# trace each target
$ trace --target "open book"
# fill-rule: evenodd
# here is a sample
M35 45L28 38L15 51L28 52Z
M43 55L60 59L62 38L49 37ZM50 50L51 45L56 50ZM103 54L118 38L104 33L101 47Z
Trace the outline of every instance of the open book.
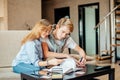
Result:
M47 71L51 72L60 73L64 73L62 74L68 73L73 71L73 69L68 67L55 66L51 68Z
M76 68L76 64L74 60L71 58L67 59L65 59L65 61L58 66L55 66L49 69L48 71L50 72L63 73L64 74L72 72L77 70L81 70L81 68Z

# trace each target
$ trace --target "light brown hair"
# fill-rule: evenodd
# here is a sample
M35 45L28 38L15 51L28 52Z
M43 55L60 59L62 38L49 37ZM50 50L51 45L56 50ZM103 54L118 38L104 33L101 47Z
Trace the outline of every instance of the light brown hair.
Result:
M37 22L31 31L27 36L25 36L21 42L21 44L23 44L27 42L27 41L31 41L37 39L39 39L41 36L41 32L45 31L46 30L50 30L51 28L51 24L48 20L44 19L42 19L38 22Z
M73 32L73 28L74 29L72 21L68 18L62 18L58 21L57 26L58 24L61 28L61 26L65 26L69 28L70 32Z

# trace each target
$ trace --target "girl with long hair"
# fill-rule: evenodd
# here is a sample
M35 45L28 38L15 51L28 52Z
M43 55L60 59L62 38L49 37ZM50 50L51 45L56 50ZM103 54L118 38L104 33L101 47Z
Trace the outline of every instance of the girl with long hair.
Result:
M53 65L57 65L63 62L63 60L58 59L54 59L43 61L44 56L43 55L42 46L41 48L41 43L43 39L47 38L51 30L51 25L49 21L45 19L41 19L34 27L28 35L24 37L21 43L21 48L19 52L13 61L12 65L13 67L13 71L16 73L33 72L32 73L36 71L38 71L42 69L46 66Z

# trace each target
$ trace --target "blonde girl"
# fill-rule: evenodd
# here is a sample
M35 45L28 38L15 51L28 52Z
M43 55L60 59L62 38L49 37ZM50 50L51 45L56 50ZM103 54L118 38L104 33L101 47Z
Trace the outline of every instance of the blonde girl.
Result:
M13 71L17 73L22 73L26 72L33 73L36 71L38 71L42 69L46 66L53 65L57 65L59 64L64 60L52 59L48 61L43 61L43 52L41 46L42 39L43 39L47 38L49 34L51 29L51 25L49 21L45 19L41 19L38 23L37 22L31 31L28 35L24 37L21 43L21 45L22 43L21 48L17 55L13 61L12 65L13 67Z

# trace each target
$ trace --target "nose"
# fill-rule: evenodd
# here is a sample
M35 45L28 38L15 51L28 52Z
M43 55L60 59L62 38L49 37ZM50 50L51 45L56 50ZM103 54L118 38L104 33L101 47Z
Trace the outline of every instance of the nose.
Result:
M65 38L66 36L65 32L62 37Z

